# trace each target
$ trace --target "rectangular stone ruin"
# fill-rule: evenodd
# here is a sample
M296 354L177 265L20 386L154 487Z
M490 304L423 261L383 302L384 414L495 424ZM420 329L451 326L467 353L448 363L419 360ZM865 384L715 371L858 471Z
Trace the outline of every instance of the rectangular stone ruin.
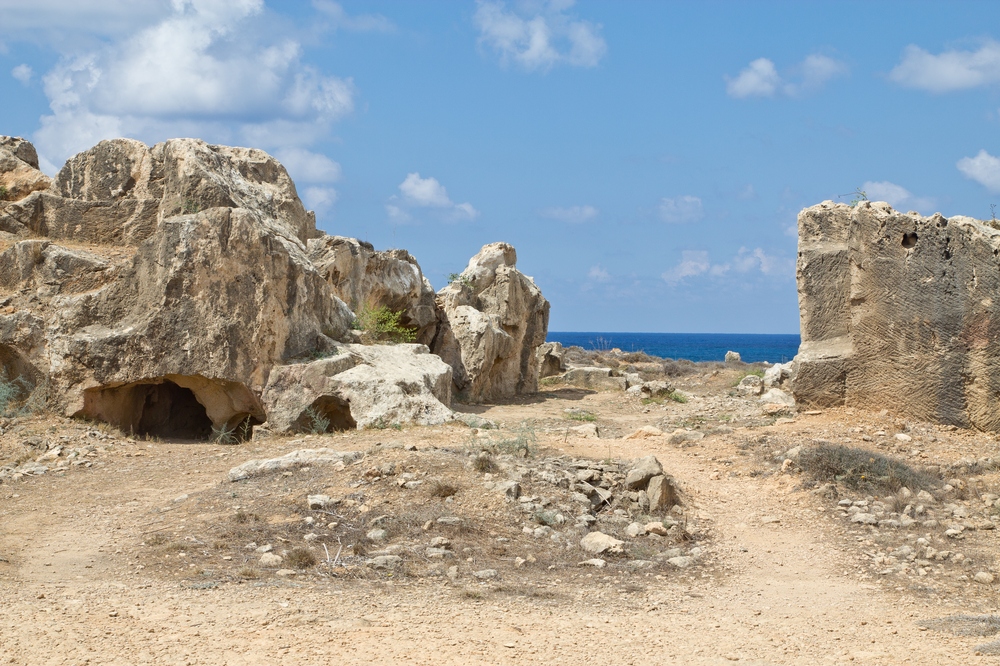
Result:
M1000 431L1000 231L986 223L969 217L925 216L895 211L886 203L865 201L853 207L828 201L801 211L798 219L799 241L797 271L802 343L795 361L794 398L805 407L847 406L877 410L912 419L992 431Z

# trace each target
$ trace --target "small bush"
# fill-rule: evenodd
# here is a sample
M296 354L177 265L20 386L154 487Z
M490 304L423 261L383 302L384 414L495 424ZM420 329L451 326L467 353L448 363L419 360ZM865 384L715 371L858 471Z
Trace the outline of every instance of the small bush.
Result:
M460 286L472 288L473 287L473 283L471 279L462 273L450 273L447 278L449 284L458 283Z
M237 444L239 440L235 435L236 427L231 427L224 424L218 427L214 426L212 428L212 441L219 444L228 445Z
M6 186L4 186L0 185L0 201L6 201L9 195L9 192Z
M819 481L826 482L833 481L838 482L851 489L879 494L895 493L905 486L913 490L928 488L932 486L932 479L902 462L868 450L827 443L820 443L814 447L801 451L798 463L801 469Z
M493 457L485 452L483 452L475 458L473 462L473 467L477 472L484 473L493 473L499 470L499 467Z
M406 343L413 342L416 338L416 330L399 323L404 312L391 310L386 306L364 306L358 310L353 327L361 332L361 336L363 344L390 343Z
M537 451L537 439L534 427L526 422L517 427L510 435L493 438L487 441L477 440L476 445L494 453L515 455L521 457L532 457Z
M665 359L662 366L662 372L664 376L671 377L678 377L698 373L698 366L693 362L686 359L675 360L671 359Z
M575 410L568 413L567 418L575 421L594 422L597 420L597 416L591 412L580 410Z
M236 576L243 579L254 580L259 578L260 574L259 570L251 566L245 566L236 571Z
M317 564L317 560L315 556L309 549L300 547L290 550L285 556L285 563L296 569L304 569L312 567Z
M678 403L687 403L688 401L687 396L680 392L675 390L670 393L668 397L671 400Z
M260 518L257 514L253 513L248 513L241 510L234 515L233 521L239 524L245 524L254 522L258 522Z
M313 407L308 407L305 412L309 422L308 429L311 434L323 434L328 432L331 424L330 419L324 416L317 410Z
M445 498L455 495L459 489L456 485L439 480L434 480L429 486L429 492L432 497Z

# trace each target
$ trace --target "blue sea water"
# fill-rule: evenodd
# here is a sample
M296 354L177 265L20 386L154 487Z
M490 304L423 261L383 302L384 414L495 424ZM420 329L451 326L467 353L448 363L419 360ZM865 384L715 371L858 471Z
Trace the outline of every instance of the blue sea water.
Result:
M548 342L559 342L564 346L578 346L588 349L602 349L619 348L625 351L642 351L653 356L676 359L687 359L693 361L723 361L727 350L740 352L743 362L767 361L773 363L790 361L798 351L800 340L799 334L704 334L658 333L564 332L549 331L547 338Z

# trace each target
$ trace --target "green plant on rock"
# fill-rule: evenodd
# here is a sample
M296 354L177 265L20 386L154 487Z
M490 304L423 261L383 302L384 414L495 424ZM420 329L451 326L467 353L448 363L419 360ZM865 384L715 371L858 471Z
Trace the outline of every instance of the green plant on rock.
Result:
M447 278L449 284L456 283L462 286L471 288L473 287L473 283L471 279L463 273L450 273Z
M416 338L416 329L404 325L400 322L403 312L392 310L386 306L366 306L360 308L352 325L354 329L360 331L363 344L393 343L406 343L413 342Z
M4 371L0 376L0 416L8 417L34 411L28 403L30 401L31 387L23 377L10 380ZM18 402L25 402L18 410L14 408Z
M848 203L851 207L855 207L859 204L864 201L869 201L868 197L865 191L859 187L849 196L853 196L852 200Z
M226 423L221 425L212 427L212 441L219 444L227 445L238 444L238 439L235 434L236 430L236 426L228 426Z
M6 186L0 185L0 201L6 201L9 195L9 191Z
M308 407L305 412L308 422L308 431L313 434L322 434L328 432L332 421L313 407Z

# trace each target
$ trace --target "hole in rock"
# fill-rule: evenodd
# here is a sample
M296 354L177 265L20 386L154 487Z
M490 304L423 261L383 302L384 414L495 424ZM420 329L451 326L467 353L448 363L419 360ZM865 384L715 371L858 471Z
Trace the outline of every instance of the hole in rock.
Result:
M212 433L212 424L204 407L197 400L193 392L168 380L160 384L140 384L131 388L136 394L132 402L140 409L135 430L136 434L187 439L208 439Z
M915 247L918 237L915 232L911 232L907 233L904 233L902 241L902 247L909 249Z
M29 362L15 349L7 345L0 345L0 414L22 404L28 397L34 389L38 381L38 374L33 365Z
M351 414L349 401L336 396L320 396L299 416L294 425L296 430L307 432L328 432L355 429L357 425Z

